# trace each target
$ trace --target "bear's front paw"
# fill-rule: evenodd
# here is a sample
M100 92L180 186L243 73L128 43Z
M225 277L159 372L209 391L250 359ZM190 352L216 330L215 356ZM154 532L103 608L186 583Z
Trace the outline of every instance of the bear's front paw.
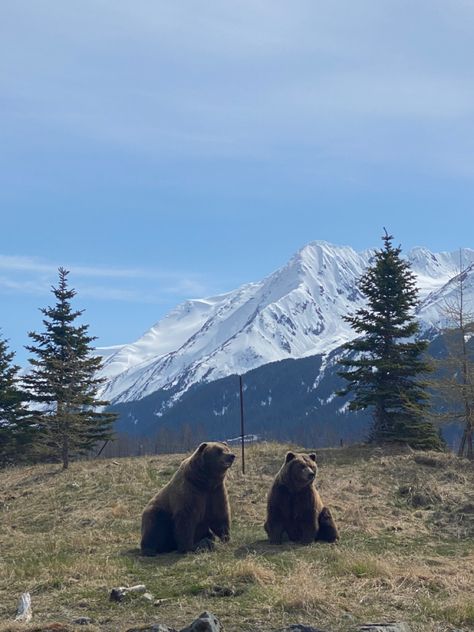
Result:
M330 511L327 507L323 507L319 515L319 521L325 521L332 520L332 516Z
M319 528L318 533L316 539L330 543L336 542L339 538L339 536L337 528L331 513L327 507L323 507L319 515L318 521L319 523Z

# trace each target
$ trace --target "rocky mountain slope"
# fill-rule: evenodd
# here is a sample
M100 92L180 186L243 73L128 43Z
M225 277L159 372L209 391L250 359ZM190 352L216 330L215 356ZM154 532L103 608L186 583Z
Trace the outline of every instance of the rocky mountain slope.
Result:
M373 251L356 252L351 248L317 241L309 244L296 253L288 263L261 281L244 285L234 291L214 297L186 301L174 309L134 343L100 350L105 359L103 374L107 379L104 395L114 404L137 401L158 392L165 393L155 414L162 414L179 400L192 386L210 383L234 374L242 374L272 362L328 354L353 337L354 333L342 317L363 305L363 298L357 288L357 282L370 262ZM433 331L444 323L446 302L453 298L457 290L456 276L459 270L460 253L433 253L423 247L408 252L407 257L417 278L421 302L417 315L424 331ZM474 249L465 249L462 253L463 266L468 268L465 281L466 302L474 305Z

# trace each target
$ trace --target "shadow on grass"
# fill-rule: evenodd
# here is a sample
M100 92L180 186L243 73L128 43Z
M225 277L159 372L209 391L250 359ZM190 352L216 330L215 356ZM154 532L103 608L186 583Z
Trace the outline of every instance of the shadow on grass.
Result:
M325 542L314 542L309 545L291 541L287 538L285 538L281 544L271 544L268 540L264 539L256 540L253 542L239 546L234 552L234 556L240 560L249 556L263 554L274 555L289 551L304 551L313 546L320 547L327 547L331 548L338 545L338 543L329 544Z
M234 556L239 559L242 559L249 556L257 554L277 554L283 551L292 550L306 547L303 545L289 541L284 541L281 545L272 544L266 539L262 539L239 546L235 551Z
M143 563L144 566L163 567L170 567L183 560L186 555L196 555L196 553L181 554L176 552L159 554L155 556L143 556L139 547L133 548L121 551L120 556Z

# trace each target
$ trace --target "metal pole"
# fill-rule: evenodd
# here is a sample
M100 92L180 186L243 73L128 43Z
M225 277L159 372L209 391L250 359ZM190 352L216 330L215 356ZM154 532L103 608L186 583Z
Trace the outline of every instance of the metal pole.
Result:
M99 457L106 446L109 442L111 440L107 439L102 446L99 452L97 453L96 458Z
M245 458L244 435L244 419L243 396L242 377L243 376L239 375L240 400L240 410L241 432L241 444L242 466L242 473L245 474Z

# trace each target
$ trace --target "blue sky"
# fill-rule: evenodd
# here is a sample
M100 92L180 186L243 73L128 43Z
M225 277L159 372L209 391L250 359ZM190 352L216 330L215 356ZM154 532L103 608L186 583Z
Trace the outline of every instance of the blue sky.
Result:
M1 330L23 364L28 330L42 329L39 308L52 302L49 290L60 264L71 270L70 282L78 291L76 302L101 345L133 341L177 303L187 298L218 293L271 273L308 241L321 239L362 249L379 244L382 226L387 226L406 250L420 244L437 251L473 247L474 121L474 3L470 0L331 0L237 0L233 1L85 0L81 2L2 0L0 7L0 272Z

